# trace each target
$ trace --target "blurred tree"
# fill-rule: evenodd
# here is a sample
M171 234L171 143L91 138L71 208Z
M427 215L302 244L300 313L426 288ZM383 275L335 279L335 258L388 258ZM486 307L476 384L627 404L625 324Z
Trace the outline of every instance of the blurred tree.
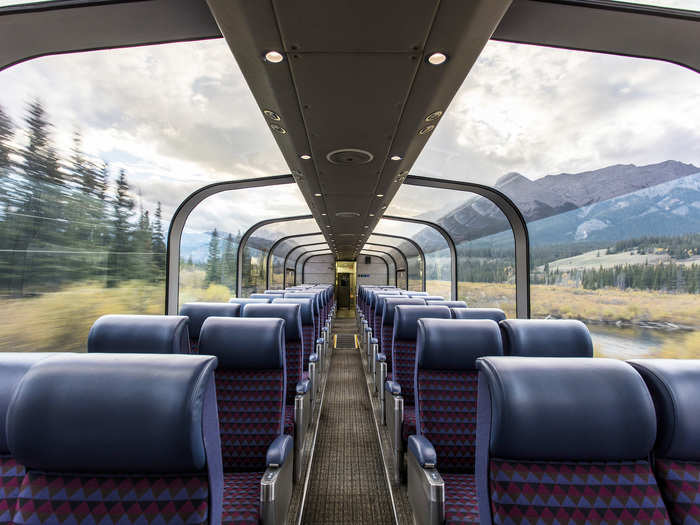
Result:
M133 214L134 203L129 194L129 187L124 169L121 169L116 182L115 198L113 202L113 225L111 249L109 256L107 287L115 287L119 281L130 277L130 259L127 255L132 249L132 236L133 230L130 222Z
M221 262L220 257L219 234L215 227L211 234L211 237L209 245L205 281L205 285L220 282L220 266Z

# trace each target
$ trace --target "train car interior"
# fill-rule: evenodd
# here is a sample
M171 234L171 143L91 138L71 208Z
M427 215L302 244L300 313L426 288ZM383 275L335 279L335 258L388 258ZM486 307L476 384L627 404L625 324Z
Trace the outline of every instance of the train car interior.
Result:
M700 0L0 0L0 525L263 524L700 525L700 75Z

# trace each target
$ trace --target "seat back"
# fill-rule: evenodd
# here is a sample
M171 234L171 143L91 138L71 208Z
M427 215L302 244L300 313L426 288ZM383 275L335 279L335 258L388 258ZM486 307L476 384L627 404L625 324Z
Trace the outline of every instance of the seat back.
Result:
M284 320L285 355L286 373L286 403L293 406L296 393L296 385L301 380L302 372L303 343L302 339L301 304L288 304L272 303L270 304L249 304L244 307L241 317L246 318L278 318Z
M466 302L462 301L440 300L430 300L430 299L425 302L429 305L440 305L447 306L451 308L466 308L467 306Z
M380 338L384 302L386 298L392 298L401 297L396 294L387 294L382 292L374 294L372 311L373 311L372 317L369 321L369 325L372 329L374 337ZM381 347L381 339L380 342L380 349Z
M449 308L442 306L404 305L397 305L395 309L392 345L392 362L393 380L401 386L401 392L405 405L412 406L414 402L414 383L417 331L418 333L418 320L424 318L451 319L451 314Z
M445 301L445 298L441 296L432 296L428 295L426 296L422 296L422 297L426 302L427 303L429 301Z
M315 325L314 330L314 337L318 338L321 334L321 330L323 322L321 318L322 313L320 307L320 301L319 294L312 292L294 292L290 293L285 293L284 298L303 298L312 299L314 310L314 321Z
M510 319L499 322L503 334L505 354L513 356L534 357L593 357L593 346L589 331L582 322L575 320L545 320L523 319Z
M264 299L268 301L266 302L272 302L272 301L275 297L275 296L262 293L252 293L254 294L250 294L249 298L254 299Z
M490 320L465 320L421 319L418 323L416 365L414 377L416 425L417 433L427 436L437 451L438 467L441 471L470 473L474 472L477 420L476 416L477 384L476 358L489 355L499 355L503 353L501 335L497 324Z
M125 521L132 523L219 523L222 509L223 482L214 381L216 358L209 356L137 354L66 354L41 360L28 370L18 385L7 414L7 432L9 448L26 468L12 523L97 523Z
M198 343L202 324L209 316L226 317L239 317L242 304L233 303L193 302L184 304L180 309L179 315L189 317L189 333L192 353L198 353Z
M271 302L271 298L266 296L265 298L232 298L227 302L231 303L240 304L242 309L245 304L258 303L267 303Z
M200 353L216 356L219 361L215 376L220 425L222 458L224 471L264 471L266 467L266 454L268 446L282 433L286 386L285 365L284 320L277 318L229 318L209 317L203 325L200 337Z
M58 355L51 353L0 353L0 523L11 523L21 485L26 472L25 466L17 461L9 448L6 427L8 408L16 388L27 371L35 364L51 356Z
M412 305L425 306L425 301L421 298L409 298L405 296L399 296L395 297L386 297L383 302L381 327L379 340L381 350L386 356L387 367L392 367L392 351L394 324L394 317L396 305Z
M502 310L494 308L451 308L453 319L490 319L496 322L499 322L506 319L506 315Z
M302 358L302 371L308 370L308 359L310 354L314 352L314 319L313 300L310 298L277 298L273 300L273 304L300 304L300 309L303 353Z
M477 456L477 487L481 522L533 523L557 521L561 523L668 523L668 515L650 465L649 457L656 437L656 418L651 397L640 375L627 363L609 359L586 359L487 357L478 360L479 378Z
M647 359L645 360L633 360L629 362L642 376L652 396L656 411L657 423L657 433L654 451L654 464L656 477L668 510L672 523L696 523L700 521L700 409L698 403L700 399L700 360Z
M189 319L185 316L147 315L106 315L97 319L91 328L88 336L87 353L136 353L171 354L190 353Z

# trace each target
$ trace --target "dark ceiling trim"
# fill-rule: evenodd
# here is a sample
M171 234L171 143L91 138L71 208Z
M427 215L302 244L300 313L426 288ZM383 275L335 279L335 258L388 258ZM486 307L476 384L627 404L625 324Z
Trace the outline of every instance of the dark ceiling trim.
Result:
M176 315L178 311L179 293L179 280L180 246L183 230L188 217L195 207L207 198L221 192L294 183L293 175L280 175L271 177L212 183L197 190L184 199L173 215L169 227L167 240L165 313L171 315Z
M274 251L281 243L287 240L300 237L304 237L316 235L323 235L322 232L318 231L319 232L298 234L282 237L276 241L270 248L267 255L266 262L266 289L270 289L270 276L272 271L271 268L271 258ZM284 288L284 277L283 279L283 290Z
M301 215L266 219L254 224L244 233L239 242L237 250L237 263L236 290L237 296L240 297L242 290L242 274L243 260L242 256L248 240L255 231L267 225L283 222L291 222L301 220L313 219L313 215L307 214L309 215Z

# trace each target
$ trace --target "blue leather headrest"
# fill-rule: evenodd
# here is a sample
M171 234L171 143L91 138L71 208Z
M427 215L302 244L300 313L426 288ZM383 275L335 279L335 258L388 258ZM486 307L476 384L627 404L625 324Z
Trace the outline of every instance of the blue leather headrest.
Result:
M466 302L462 301L458 301L444 300L438 301L428 300L425 302L429 305L440 305L447 306L451 308L466 308L467 306Z
M444 306L403 305L398 305L395 307L394 320L394 329L393 334L394 340L415 340L417 336L418 320L424 318L451 319L451 313L449 308Z
M629 460L646 458L651 451L656 434L656 418L651 397L641 377L630 365L615 359L494 357L486 357L478 360L477 365L481 373L479 381L486 381L490 391L491 409L490 453L493 457L528 460L567 460L586 461Z
M253 304L245 305L241 317L248 318L279 318L285 320L285 341L301 341L302 335L301 304L287 304L273 303L271 304Z
M32 469L54 472L131 473L176 473L202 471L206 466L202 413L205 394L217 362L212 356L136 354L65 354L48 358L36 364L25 374L16 390L8 411L7 428L9 447L19 462Z
M286 291L280 290L265 290L264 294L267 295L273 295L284 296L285 292Z
M311 298L275 298L272 304L300 304L301 320L302 325L314 325L314 312L312 300Z
M16 387L26 372L35 364L49 357L57 355L56 353L29 353L25 352L11 353L4 352L0 354L0 455L5 455L10 454L7 441L6 428L6 420L8 408Z
M429 294L426 292L408 292L408 296L411 297L421 297L425 298L429 297Z
M382 325L394 327L394 313L396 305L425 305L425 301L420 298L410 298L403 296L399 296L395 298L384 298L384 305L382 311Z
M91 328L88 336L87 349L88 353L148 353L161 354L190 353L189 328L189 319L184 316L146 315L105 315L96 320Z
M423 296L425 297L421 297L426 301L426 303L429 301L445 301L444 297L438 296Z
M642 376L652 396L655 406L658 426L655 452L658 457L671 458L692 461L700 460L700 360L652 359L628 361Z
M530 357L593 357L593 346L589 331L582 322L575 320L545 320L523 319L508 319L500 322L504 338L504 349L506 355Z
M499 322L506 319L506 315L502 310L495 308L468 308L451 308L453 317L455 319L490 319L498 323Z
M285 293L284 298L311 298L314 302L314 310L316 314L320 312L320 303L319 299L318 294L314 293L305 293L295 292L293 293Z
M373 308L377 314L381 316L383 313L384 302L386 298L391 298L402 297L395 294L390 294L392 295L382 293L380 294L375 294L374 299Z
M199 338L201 327L205 319L210 316L225 317L237 317L240 315L241 305L236 303L193 302L195 303L187 303L182 306L179 313L182 316L186 316L190 319L189 328L190 337L195 341Z
M231 318L209 317L203 324L200 336L199 347L200 354L212 355L218 357L220 369L273 369L284 368L285 360L284 320L279 318Z
M265 299L268 301L266 302L271 302L274 298L274 296L265 294L258 293L254 293L249 296L252 299Z
M479 357L504 355L500 330L497 323L491 320L472 320L432 319L428 318L417 321L418 328L416 352L417 368L428 370L476 370L476 361Z
M264 298L233 298L229 299L229 303L233 303L242 305L254 303L267 303L271 302L269 297Z

